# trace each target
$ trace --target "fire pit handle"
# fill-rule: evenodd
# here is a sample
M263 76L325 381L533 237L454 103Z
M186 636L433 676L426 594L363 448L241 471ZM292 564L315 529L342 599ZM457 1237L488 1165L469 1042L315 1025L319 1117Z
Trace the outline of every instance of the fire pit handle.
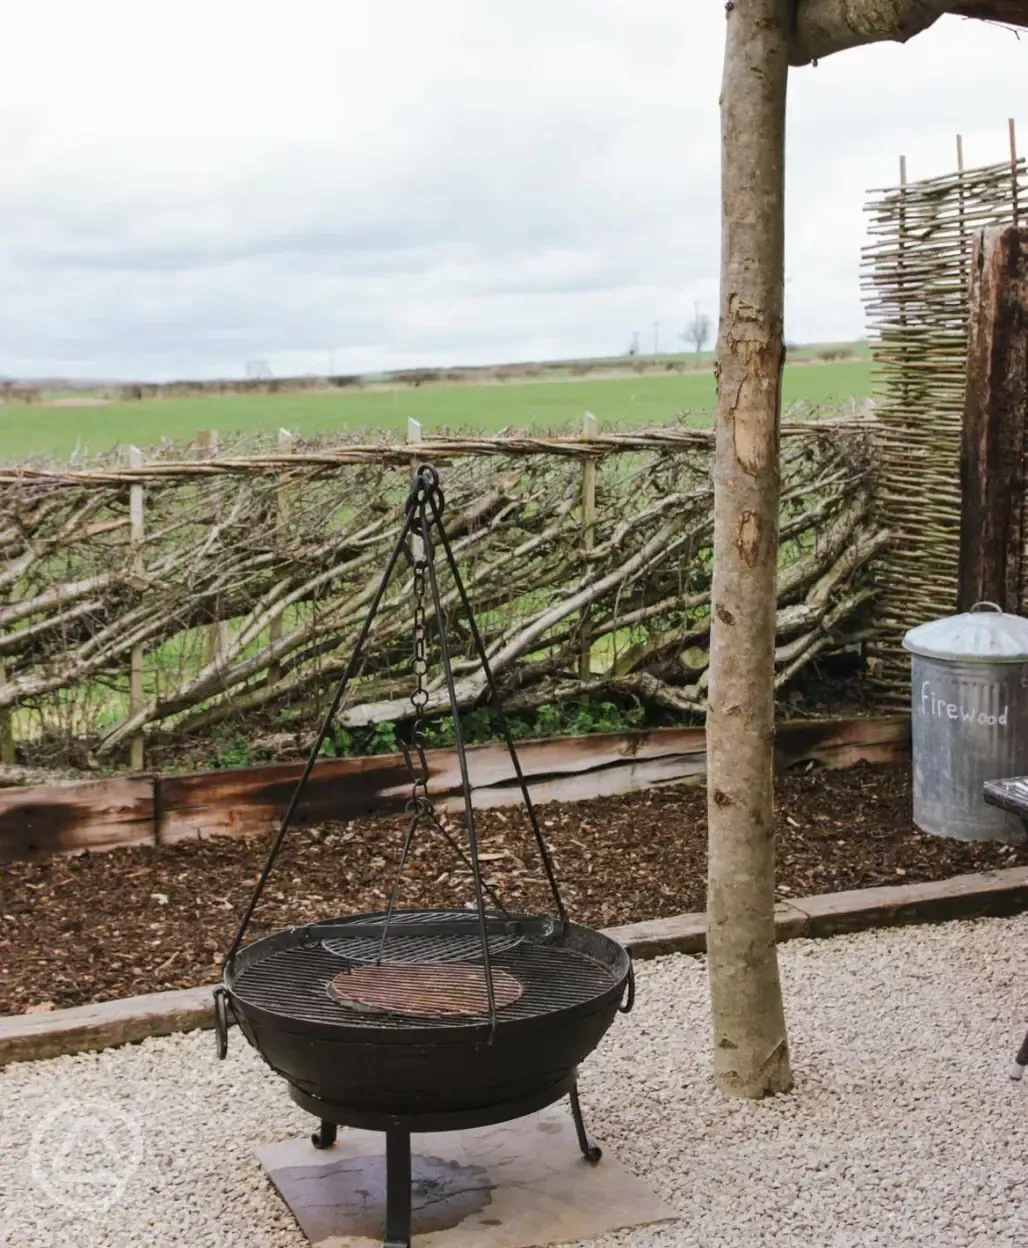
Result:
M227 990L223 986L219 986L214 989L214 1020L218 1059L223 1060L227 1057L228 1047L228 1031L229 1021L228 1017L229 999Z
M635 1000L635 987L634 964L631 959L631 953L629 950L629 971L626 983L626 988L623 1000L618 1009L620 1013L627 1014L631 1012L633 1008Z

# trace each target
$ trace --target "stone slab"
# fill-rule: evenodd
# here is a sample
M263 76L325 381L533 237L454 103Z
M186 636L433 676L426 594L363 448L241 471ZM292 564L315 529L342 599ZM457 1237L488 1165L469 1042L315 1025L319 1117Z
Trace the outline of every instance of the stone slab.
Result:
M413 1243L418 1248L535 1248L589 1238L614 1230L676 1219L676 1213L607 1152L595 1167L581 1157L571 1116L564 1107L554 1107L516 1121L467 1131L412 1136ZM322 1152L313 1148L308 1137L267 1145L257 1151L262 1165L314 1248L380 1248L384 1231L385 1205L384 1135L342 1128L335 1146Z

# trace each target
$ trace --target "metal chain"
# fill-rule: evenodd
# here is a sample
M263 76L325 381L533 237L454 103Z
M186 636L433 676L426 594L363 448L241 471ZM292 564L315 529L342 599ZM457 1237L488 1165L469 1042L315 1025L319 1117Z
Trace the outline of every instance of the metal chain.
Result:
M407 809L413 814L428 814L431 808L428 792L428 769L425 754L424 713L429 697L425 684L427 665L425 598L427 562L423 547L416 550L413 568L413 590L412 669L416 685L409 698L415 712L411 732L411 748L417 753L419 766L416 770L409 760L408 765L412 781L412 793Z

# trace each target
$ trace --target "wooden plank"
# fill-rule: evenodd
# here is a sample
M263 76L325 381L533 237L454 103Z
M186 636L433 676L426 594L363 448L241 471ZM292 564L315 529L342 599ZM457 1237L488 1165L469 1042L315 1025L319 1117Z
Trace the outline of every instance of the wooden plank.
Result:
M74 784L0 790L0 860L82 849L95 850L150 842L155 833L161 844L214 835L242 836L265 833L278 823L303 767L297 763L154 777L140 776ZM536 802L577 800L618 794L670 783L701 782L705 771L704 730L700 727L522 742L518 755ZM322 761L315 768L297 815L299 825L402 811L411 787L401 755L388 756ZM831 769L860 762L900 762L909 757L909 717L892 716L845 721L795 721L778 725L775 763L780 769L809 760ZM479 808L513 805L522 800L505 746L496 743L468 749L473 804ZM440 808L458 810L461 804L460 772L454 750L429 750L430 790Z
M535 802L578 800L623 793L667 783L702 779L705 772L705 737L703 728L683 728L522 742L517 750ZM302 764L274 764L260 767L159 778L160 842L165 843L212 834L243 835L267 832L280 818L302 769ZM300 825L402 811L410 794L410 782L400 754L357 759L324 761L316 765L296 817ZM861 762L900 762L909 757L909 716L901 715L848 721L796 721L780 724L776 736L776 764L782 768L809 760L831 769ZM478 808L516 805L522 798L505 746L496 742L467 750L473 805ZM427 752L430 776L429 788L439 809L458 811L462 804L460 774L454 750L431 750Z
M0 861L38 857L61 852L108 849L119 846L153 843L154 815L154 778L136 775L112 778L92 782L0 789Z
M39 1014L0 1017L0 1067L12 1062L45 1059L72 1053L100 1050L157 1036L214 1027L213 986L205 986L142 995Z
M874 887L794 899L791 904L808 917L807 934L814 938L909 922L932 922L983 916L1008 916L1028 909L1028 867L1017 867L953 877L946 880L915 884Z
M1023 446L1028 426L1028 228L1010 226L989 228L976 237L971 265L967 368L961 451L961 515L958 608L967 611L978 601L995 602L1005 610L1017 613L1021 607L1025 480Z

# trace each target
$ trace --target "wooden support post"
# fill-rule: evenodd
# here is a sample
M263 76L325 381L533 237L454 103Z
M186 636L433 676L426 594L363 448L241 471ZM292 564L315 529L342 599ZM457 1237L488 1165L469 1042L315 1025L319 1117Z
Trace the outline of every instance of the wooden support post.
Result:
M289 489L280 478L276 486L276 540L279 545L283 542L288 521L290 501L289 496ZM278 449L280 454L291 454L294 447L294 436L288 429L280 428L278 435ZM269 624L269 643L273 645L283 636L283 618L279 614ZM273 661L268 665L267 684L274 685L281 677L281 667L277 661Z
M583 460L581 487L581 547L583 555L583 573L588 570L587 556L594 548L595 540L597 467L595 459L590 457ZM588 680L591 675L591 646L592 642L588 606L582 610L579 640L579 674L581 680ZM582 429L581 436L583 440L593 440L597 433L597 420L591 412L584 412L582 419Z
M1012 185L1012 218L1014 226L1019 224L1019 202L1018 163L1015 118L1008 119Z
M956 140L957 163L959 182L958 197L959 195L958 222L960 246L960 279L966 288L968 280L968 235L966 225L966 190L964 182L964 157L962 136L958 134Z
M135 575L143 575L143 557L141 548L144 538L144 487L141 483L130 485L130 545L132 549L132 570ZM132 648L130 656L130 714L134 715L142 708L144 699L143 684L143 646L137 645ZM144 734L140 732L132 737L130 744L130 766L133 771L141 771L144 766ZM142 452L138 447L129 446L129 463L132 468L141 467L143 462Z
M225 649L226 633L226 624L216 615L209 628L208 641L208 662L219 664ZM217 457L220 445L220 439L217 429L201 430L197 436L198 445L212 459ZM215 516L216 522L221 520L221 493L220 486L215 489ZM213 610L217 613L219 604L215 603Z
M904 255L906 244L907 229L906 224L906 200L907 170L906 155L901 155L899 159L900 173L900 195L898 237L897 281L899 314L902 346L899 351L903 364L901 388L902 404L906 407L910 397L908 379L910 371L906 366L909 349L909 340L906 331L906 302L904 292L905 259Z
M0 763L7 765L14 765L16 761L15 741L13 721L13 708L6 708L0 712ZM6 680L6 671L4 661L0 657L0 685Z
M971 264L967 371L961 457L961 485L962 491L959 584L959 610L968 610L976 601L989 600L1014 613L1021 610L1024 521L1024 446L1028 423L1028 228L1008 226L988 228L976 237Z
M422 427L420 422L413 418L408 418L407 425L407 444L420 444L422 440ZM421 539L412 535L411 544L411 551L416 560L421 556L423 547ZM420 462L420 455L416 452L412 457L412 478Z

